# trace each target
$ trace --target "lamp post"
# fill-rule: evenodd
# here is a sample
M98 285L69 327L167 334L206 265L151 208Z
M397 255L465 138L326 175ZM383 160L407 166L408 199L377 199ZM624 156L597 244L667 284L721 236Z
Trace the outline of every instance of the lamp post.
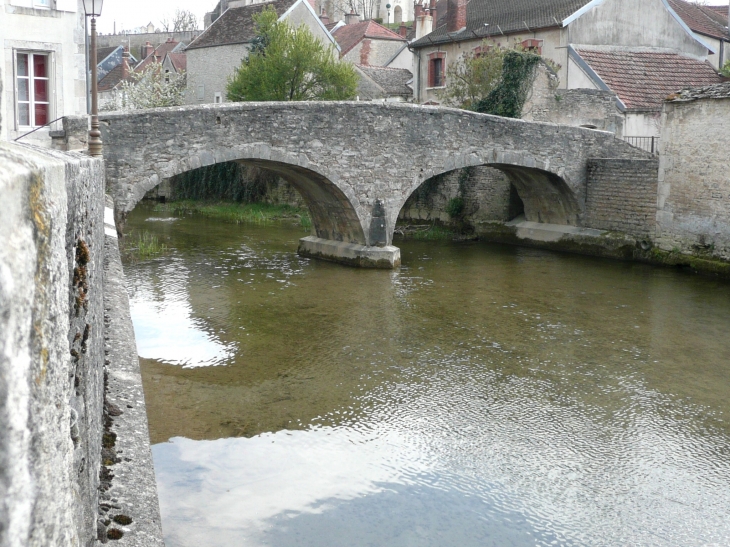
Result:
M89 156L98 157L102 156L102 145L101 134L99 129L98 112L97 68L96 27L96 18L101 15L103 0L82 0L86 17L91 17L91 40L90 47L91 53L90 57L91 73L91 128L89 132L88 147Z
M387 5L386 3L387 15L386 24L390 24L390 11L391 5L389 2Z

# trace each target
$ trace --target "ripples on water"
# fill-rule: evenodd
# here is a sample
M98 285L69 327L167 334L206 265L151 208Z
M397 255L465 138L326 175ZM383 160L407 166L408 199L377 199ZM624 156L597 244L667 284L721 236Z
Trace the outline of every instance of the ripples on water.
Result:
M398 271L365 271L299 258L294 252L301 233L295 228L227 225L192 216L173 222L144 222L151 215L143 209L132 214L129 225L159 234L174 251L163 258L126 266L142 368L167 546L283 546L730 545L730 445L727 419L730 402L730 288L728 284L655 268L524 249L470 243L400 242L404 266Z

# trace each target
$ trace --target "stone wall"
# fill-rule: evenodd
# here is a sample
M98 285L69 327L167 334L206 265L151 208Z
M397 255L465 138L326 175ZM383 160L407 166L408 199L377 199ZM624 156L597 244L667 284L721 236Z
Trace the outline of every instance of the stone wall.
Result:
M510 202L510 181L501 171L487 167L473 167L466 170L456 170L428 180L412 194L400 211L399 220L408 221L424 220L429 221L436 220L447 223L452 220L446 211L449 201L460 196L464 201L463 219L474 226L483 222L501 222L509 220L521 211L515 209L515 204Z
M5 198L0 223L5 242L0 248L0 546L50 545L89 546L96 543L96 532L103 384L103 359L102 258L104 243L102 162L87 157L0 142L0 194Z
M548 122L580 127L587 127L614 133L620 138L624 133L624 117L617 107L617 95L613 92L594 89L559 89L559 79L544 63L540 63L537 68L534 82L530 94L523 108L522 119L529 121Z
M591 228L622 232L637 238L653 239L656 223L657 179L658 161L650 159L645 160L607 159L593 159L588 161L588 170L586 208L584 225Z
M668 102L664 105L660 147L659 194L657 220L657 244L664 250L678 249L683 252L707 252L724 259L730 259L730 171L728 164L730 149L730 132L727 127L730 116L730 82L713 87L720 91L716 98L699 98L695 100Z
M397 40L367 39L362 40L343 56L344 59L354 64L358 64L374 66L384 66L401 48L405 42Z
M248 55L249 44L235 44L215 47L195 48L186 50L187 66L187 74L185 100L185 104L215 103L216 92L221 94L221 102L226 101L226 90L228 79L241 64L241 60ZM199 94L199 88L202 92L202 100Z

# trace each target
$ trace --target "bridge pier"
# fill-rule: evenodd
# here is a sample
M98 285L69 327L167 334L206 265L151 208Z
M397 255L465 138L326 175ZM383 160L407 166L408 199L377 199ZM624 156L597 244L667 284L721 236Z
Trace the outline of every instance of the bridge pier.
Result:
M368 246L324 239L313 236L307 236L299 240L298 253L303 256L331 261L352 266L370 268L393 269L401 265L400 249L394 246Z

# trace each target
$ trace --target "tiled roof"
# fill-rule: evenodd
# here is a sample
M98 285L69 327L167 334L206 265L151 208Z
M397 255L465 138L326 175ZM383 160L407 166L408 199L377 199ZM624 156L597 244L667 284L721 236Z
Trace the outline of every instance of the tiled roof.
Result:
M176 71L176 72L185 71L187 66L186 59L186 53L169 53L167 56L170 60L172 64Z
M730 35L727 28L728 20L717 12L707 7L681 0L669 0L669 3L672 8L687 25L694 32L718 39L730 40Z
M356 65L358 69L365 74L385 91L388 96L396 96L411 97L414 91L406 85L412 78L412 73L406 69L360 65Z
M333 35L341 49L341 55L345 55L349 51L362 40L366 38L380 40L392 40L406 42L405 38L381 25L371 20L345 25L337 29Z
M111 46L107 47L97 47L97 63L101 63L105 59L120 46Z
M105 77L98 82L97 87L99 92L108 91L115 88L122 80L123 73L123 69L122 64L117 64L111 71L107 73Z
M136 69L137 70L144 70L150 63L162 63L162 62L167 54L173 52L180 42L170 39L169 40L157 46L153 52L140 62Z
M719 14L724 17L727 22L729 6L727 5L713 5L711 6L705 6L709 9Z
M667 100L673 102L686 102L701 99L730 99L730 80L722 83L701 87L688 88L670 96Z
M433 32L413 43L413 47L424 47L432 44L454 41L470 40L521 31L560 26L564 20L589 3L590 0L470 0L467 5L467 20L466 29L460 33L446 33L446 2L438 2L437 7L437 19Z
M273 7L280 18L297 0L274 0L251 5L231 8L226 11L198 37L187 46L186 50L215 46L248 43L255 37L255 24L252 17L259 13L269 6Z
M670 52L619 49L606 47L600 48L588 48L581 46L575 50L580 56L611 90L615 92L629 110L659 110L664 99L671 94L689 86L701 86L719 83L721 78L709 63Z

